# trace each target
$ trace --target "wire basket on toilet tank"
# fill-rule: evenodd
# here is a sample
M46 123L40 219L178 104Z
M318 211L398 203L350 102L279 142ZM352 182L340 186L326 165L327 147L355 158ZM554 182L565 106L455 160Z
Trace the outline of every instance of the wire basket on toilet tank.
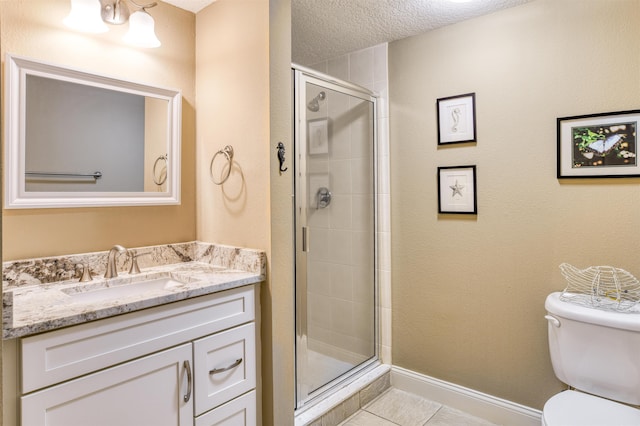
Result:
M592 266L585 269L579 269L567 263L562 263L559 267L567 282L567 286L559 298L564 301L598 309L626 312L640 313L640 309L634 309L640 300L640 282L630 273L625 270L609 266Z

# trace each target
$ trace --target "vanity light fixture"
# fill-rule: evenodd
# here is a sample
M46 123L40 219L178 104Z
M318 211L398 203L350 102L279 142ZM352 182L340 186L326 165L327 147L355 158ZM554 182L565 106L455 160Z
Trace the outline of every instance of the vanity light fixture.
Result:
M71 0L71 12L64 21L67 26L79 31L96 33L105 32L109 29L105 24L119 25L129 22L129 29L123 39L126 43L139 47L153 48L159 47L161 43L155 33L155 23L147 9L157 6L157 2L141 5L132 0ZM135 7L139 9L131 14L130 7Z

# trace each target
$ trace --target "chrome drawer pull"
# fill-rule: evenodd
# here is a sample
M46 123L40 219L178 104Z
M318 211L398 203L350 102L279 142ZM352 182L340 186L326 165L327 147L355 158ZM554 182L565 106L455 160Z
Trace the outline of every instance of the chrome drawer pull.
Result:
M186 369L187 377L187 385L188 389L187 394L183 396L184 402L188 402L189 401L191 396L192 382L192 376L191 371L190 364L188 360L185 360L183 364L185 371Z
M243 359L241 358L240 358L230 365L224 368L215 368L209 371L210 376L211 375L221 373L232 369L236 367L242 363Z

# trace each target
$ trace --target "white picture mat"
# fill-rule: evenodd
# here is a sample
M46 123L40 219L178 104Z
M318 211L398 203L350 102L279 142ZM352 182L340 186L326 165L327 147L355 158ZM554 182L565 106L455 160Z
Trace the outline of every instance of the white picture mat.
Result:
M447 99L438 100L439 115L439 127L440 143L471 141L475 141L474 102L474 97L471 95Z

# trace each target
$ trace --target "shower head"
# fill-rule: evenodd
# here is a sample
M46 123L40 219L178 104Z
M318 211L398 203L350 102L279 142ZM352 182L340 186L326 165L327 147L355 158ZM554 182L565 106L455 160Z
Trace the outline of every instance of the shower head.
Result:
M319 101L323 101L326 97L326 95L324 91L322 91L308 103L307 108L311 111L316 113L319 109Z

